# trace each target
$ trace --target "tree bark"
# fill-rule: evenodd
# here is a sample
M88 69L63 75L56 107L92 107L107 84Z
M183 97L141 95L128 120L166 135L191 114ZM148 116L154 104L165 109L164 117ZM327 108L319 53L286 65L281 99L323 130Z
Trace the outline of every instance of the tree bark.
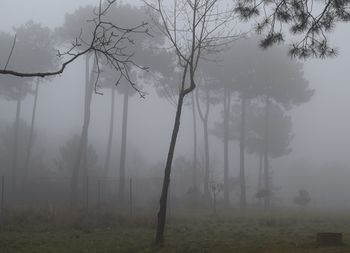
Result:
M270 207L271 192L269 180L269 144L268 146L269 138L269 114L270 100L268 96L265 99L265 123L264 144L264 188L265 192L264 201L264 207L267 211Z
M164 171L164 175L162 189L160 199L160 207L157 216L157 227L155 239L155 244L162 244L164 240L164 232L166 220L167 201L169 188L170 184L170 178L172 162L174 157L175 148L178 134L180 126L180 122L183 104L184 97L195 88L193 76L194 72L190 70L191 80L191 84L190 88L185 89L185 84L188 66L187 63L183 71L181 87L179 94L174 124L171 139L167 157L166 163Z
M129 91L128 93L129 86L124 94L123 107L122 131L121 152L120 161L119 182L119 200L121 205L125 204L124 203L125 195L125 170L126 158L127 138L127 131L128 111Z
M110 164L110 159L112 146L112 142L114 129L114 125L115 97L115 86L114 84L111 88L111 102L110 107L111 105L110 112L110 117L109 132L108 137L106 154L104 166L104 173L103 192L107 191L106 190L106 187Z
M263 154L263 150L260 150L259 153L259 160L258 177L258 188L257 192L260 192L262 190L263 180L262 178L263 174L263 156L264 158ZM260 197L258 201L260 207L261 204L261 199Z
M204 182L203 189L204 193L204 197L209 200L210 198L209 184L210 170L210 161L209 144L208 125L208 121L210 105L209 89L208 84L205 84L205 109L204 114L202 111L199 100L199 90L197 87L196 94L196 99L198 111L201 120L203 125L204 144L205 160L205 165Z
M88 131L90 120L90 108L92 97L94 81L95 77L95 73L94 69L96 64L94 59L93 68L90 74L89 60L89 56L86 56L85 67L85 79L86 77L85 84L85 89L84 112L84 117L83 124L81 132L79 144L76 157L75 163L73 168L73 172L71 180L71 204L73 207L77 204L78 192L79 173L82 169L82 186L85 187L85 179L87 175L86 160L86 152L88 140Z
M198 189L197 170L197 128L195 104L194 94L193 93L191 94L192 106L193 125L193 165L193 187L196 192Z
M229 126L230 106L230 94L228 89L225 85L224 90L224 138L223 142L224 146L224 203L227 208L229 205L229 158L228 154L229 144Z
M241 117L240 138L240 207L243 209L247 208L246 207L246 193L245 172L245 128L246 108L246 99L244 95L241 98Z
M17 181L16 178L17 174L18 146L19 129L21 108L21 93L22 89L20 88L19 87L19 92L17 100L16 112L16 116L14 126L13 146L12 157L12 185L13 193L16 194L16 185Z
M38 96L39 92L39 86L40 80L41 79L37 78L36 86L35 88L34 101L32 115L30 132L26 155L24 166L24 171L23 186L25 187L27 182L28 174L28 170L31 156L33 141L34 128L36 113Z
M205 154L205 166L204 185L204 194L205 198L210 199L209 183L210 173L210 158L209 147L208 128L208 120L206 119L203 123L204 142Z
M168 193L170 182L170 178L172 162L174 155L175 147L177 139L178 132L180 127L180 121L182 110L184 96L182 91L179 96L174 124L168 153L165 167L163 184L161 193L160 202L160 208L158 212L157 219L157 228L155 242L157 244L161 244L164 240L164 230L166 219L166 212Z

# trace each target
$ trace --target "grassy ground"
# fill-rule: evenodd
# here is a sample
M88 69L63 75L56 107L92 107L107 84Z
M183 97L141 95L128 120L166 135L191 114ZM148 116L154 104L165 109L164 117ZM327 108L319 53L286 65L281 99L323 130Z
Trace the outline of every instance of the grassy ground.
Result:
M177 252L181 253L192 252L204 252L223 253L227 252L242 253L292 253L306 252L315 253L340 253L350 252L350 227L350 216L329 214L292 213L286 214L275 213L267 215L257 214L212 216L203 214L192 214L187 218L183 214L171 218L166 230L166 239L163 247L155 247L152 243L155 230L153 215L146 215L132 218L108 213L92 213L88 215L81 213L55 215L31 211L33 212L12 212L2 219L0 235L0 253L68 253L91 252L95 253L110 252ZM343 232L345 245L338 247L318 247L315 243L315 233L320 232Z

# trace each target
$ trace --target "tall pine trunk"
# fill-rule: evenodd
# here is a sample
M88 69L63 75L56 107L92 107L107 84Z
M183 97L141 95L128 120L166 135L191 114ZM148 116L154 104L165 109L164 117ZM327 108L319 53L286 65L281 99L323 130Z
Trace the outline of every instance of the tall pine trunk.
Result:
M264 144L264 188L265 192L264 201L264 207L267 211L270 207L271 196L271 192L269 180L269 118L270 104L270 100L268 96L265 99L265 123Z
M210 158L209 147L208 124L208 120L206 119L203 123L204 144L205 152L205 165L204 184L204 194L205 198L210 199L209 183L210 173Z
M124 203L125 193L125 170L126 158L127 138L127 125L128 117L129 91L128 93L129 85L124 94L123 103L123 112L122 127L122 131L121 152L120 161L119 182L119 200L121 205L125 204Z
M263 181L263 177L262 179L263 173L263 156L264 158L263 154L263 150L261 148L259 151L259 160L258 175L258 179L257 192L260 193L262 189ZM260 207L261 204L261 199L259 196L258 201Z
M199 90L197 87L196 94L196 99L198 111L203 127L204 143L205 163L204 180L203 189L204 193L204 197L209 200L210 198L209 184L210 170L210 160L209 145L208 124L209 111L210 107L210 102L209 89L208 84L205 84L205 110L203 113L202 111L199 99Z
M110 162L111 151L112 147L112 143L114 128L115 100L115 86L114 84L111 88L111 102L110 107L111 105L110 112L109 132L108 136L107 145L107 147L105 160L104 167L104 175L103 180L104 178L103 187L103 192L105 192L107 187L107 180L109 172Z
M20 122L21 104L21 93L22 89L20 86L17 100L16 111L16 116L14 124L13 142L12 159L12 186L13 194L16 195L17 183L17 178L18 150L18 144L20 125L19 126Z
M27 183L28 175L28 170L31 156L33 143L33 139L34 129L36 114L37 105L39 90L39 83L40 81L38 77L37 80L35 89L34 100L32 115L31 121L31 125L29 139L24 166L24 170L23 187L25 187Z
M224 203L227 208L229 205L229 155L228 157L229 151L229 126L230 106L230 94L228 89L225 85L224 92L224 137L223 141L224 147Z
M247 208L246 207L246 192L245 171L245 132L246 104L246 99L244 95L242 95L241 100L241 116L240 137L240 207L243 209Z
M87 175L86 160L86 154L88 139L88 131L90 120L90 107L92 98L93 88L95 77L95 65L96 63L94 59L93 68L90 74L89 60L89 56L86 56L85 65L85 88L84 111L84 116L78 148L74 165L73 170L71 181L71 205L74 206L77 204L79 183L79 173L82 173L81 179L82 185L86 185L84 183L86 180L85 176Z
M193 165L193 175L192 173L193 180L192 178L193 188L196 193L198 189L197 170L197 127L196 116L196 112L195 107L196 109L194 95L193 93L191 94L192 106L193 125Z

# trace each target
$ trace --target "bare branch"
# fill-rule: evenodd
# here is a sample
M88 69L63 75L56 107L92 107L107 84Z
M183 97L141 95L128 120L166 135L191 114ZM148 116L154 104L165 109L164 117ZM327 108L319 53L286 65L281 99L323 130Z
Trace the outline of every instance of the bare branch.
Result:
M11 75L19 77L43 77L60 75L65 71L66 67L85 54L93 54L97 63L98 69L97 77L99 77L99 66L98 62L102 60L106 61L117 72L130 83L135 90L143 97L144 93L137 88L130 78L128 71L129 67L135 67L144 70L148 69L140 66L133 61L132 60L133 53L130 49L133 45L132 35L140 33L147 35L150 35L147 27L148 23L142 23L133 27L126 28L117 26L117 25L104 19L107 13L116 0L107 0L104 5L100 0L98 8L93 19L88 21L93 23L94 27L92 32L92 36L89 42L82 40L82 31L80 34L74 41L69 49L64 52L58 51L57 56L61 58L69 57L61 65L58 70L42 72L31 72L27 73L14 70L8 70L7 65L11 57L15 43L15 39L14 41L8 61L4 69L0 69L0 74L5 75ZM95 84L95 92L99 94L98 89L98 82L99 78L97 78Z
M13 43L11 48L10 53L6 62L4 69L6 70L12 55L13 51L15 47L16 41L16 34L14 37Z

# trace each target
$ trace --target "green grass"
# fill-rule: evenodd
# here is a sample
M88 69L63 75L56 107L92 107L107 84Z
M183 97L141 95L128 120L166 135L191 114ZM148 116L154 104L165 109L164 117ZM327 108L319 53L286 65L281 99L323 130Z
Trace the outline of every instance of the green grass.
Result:
M350 216L329 214L284 213L258 214L257 213L214 216L203 214L179 215L172 217L166 229L165 244L161 247L157 247L152 244L155 230L155 219L151 213L132 218L126 216L103 212L84 214L83 212L58 214L53 217L42 212L12 212L3 217L0 235L0 253L68 253L91 252L95 253L130 252L174 252L184 253L188 252L223 253L227 252L240 253L340 253L350 252L350 226ZM315 233L324 231L343 232L345 245L339 247L323 248L315 245Z

